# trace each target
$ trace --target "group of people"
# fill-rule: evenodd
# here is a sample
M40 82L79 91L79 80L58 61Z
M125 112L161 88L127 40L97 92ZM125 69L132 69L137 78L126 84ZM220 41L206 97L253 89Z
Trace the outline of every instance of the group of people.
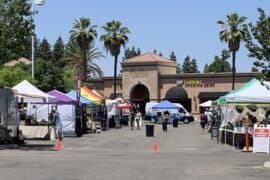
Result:
M130 126L132 131L134 128L135 125L139 131L141 129L142 115L140 111L140 109L139 105L133 104L131 109L130 112Z

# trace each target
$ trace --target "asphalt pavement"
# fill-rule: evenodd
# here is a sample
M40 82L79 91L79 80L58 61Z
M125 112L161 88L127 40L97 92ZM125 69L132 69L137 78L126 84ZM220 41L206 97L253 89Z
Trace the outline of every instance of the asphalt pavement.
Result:
M226 180L230 179L235 180L265 180L270 178L270 168L263 168L264 161L270 161L270 155L262 153L244 153L225 144L218 144L215 140L211 140L209 133L202 133L197 123L179 125L178 128L173 128L170 124L167 133L163 133L160 125L155 125L155 137L145 137L145 127L143 126L142 130L130 130L127 126L120 129L112 129L96 134L87 134L80 138L74 137L64 138L64 146L61 151L54 151L54 142L48 141L27 141L27 145L22 147L9 147L0 149L0 179L17 180L91 180L175 180L179 179L188 180L195 180L199 179L206 180ZM157 152L153 152L153 144L157 143Z

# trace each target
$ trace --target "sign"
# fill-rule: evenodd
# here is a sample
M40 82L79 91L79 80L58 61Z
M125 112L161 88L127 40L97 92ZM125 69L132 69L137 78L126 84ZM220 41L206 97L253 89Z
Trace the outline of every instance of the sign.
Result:
M256 125L254 126L253 135L253 152L264 152L269 154L270 150L270 126L264 127L259 127Z
M204 88L209 87L213 87L215 86L215 82L211 80L207 80L203 79L205 80L185 80L184 83L186 87L198 88L199 87L206 87Z
M80 95L80 92L82 80L82 76L80 72L77 76L76 82L77 86L77 91L76 95L77 105L79 105L81 93Z
M263 128L256 128L254 131L254 137L269 137L269 129Z

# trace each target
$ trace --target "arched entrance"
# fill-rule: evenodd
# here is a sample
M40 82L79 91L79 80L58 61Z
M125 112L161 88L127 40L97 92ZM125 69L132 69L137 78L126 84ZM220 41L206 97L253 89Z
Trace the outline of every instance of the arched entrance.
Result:
M140 110L144 116L145 112L145 106L148 101L149 103L149 97L150 97L148 88L145 85L139 84L137 85L136 85L131 89L130 94L130 100L131 102L139 105L140 106Z
M190 113L191 111L191 100L192 99L188 98L188 95L186 91L182 86L178 85L176 86L175 86L171 88L167 91L166 96L165 96L167 100L168 100L175 103L179 103L185 107Z

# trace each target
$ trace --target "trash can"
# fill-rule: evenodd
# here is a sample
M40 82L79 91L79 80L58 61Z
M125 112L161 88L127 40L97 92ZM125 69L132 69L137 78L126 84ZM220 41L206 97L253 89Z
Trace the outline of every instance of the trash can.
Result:
M218 138L219 132L219 130L217 126L212 126L211 129L211 139L213 139L213 137L214 137Z
M146 124L146 137L153 137L154 135L154 125L150 124Z
M118 116L113 117L115 118L115 128L121 128L121 124L120 120Z
M173 121L173 127L176 128L178 127L178 121L179 120L175 119Z

